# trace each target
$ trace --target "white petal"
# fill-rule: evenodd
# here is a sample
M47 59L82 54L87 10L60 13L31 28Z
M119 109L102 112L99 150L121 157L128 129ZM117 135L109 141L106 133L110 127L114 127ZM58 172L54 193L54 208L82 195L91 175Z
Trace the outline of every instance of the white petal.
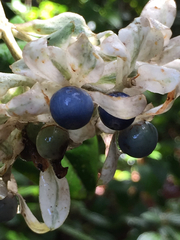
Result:
M68 183L66 179L67 178L58 179L55 175L51 167L49 167L45 172L41 172L40 175L40 184L39 182L40 189L39 196L40 206L42 214L43 219L46 225L52 230L59 228L63 223L66 219L68 215L70 207L70 196Z
M120 118L125 119L129 119L135 117L141 113L142 113L147 104L146 99L144 95L138 95L131 97L114 97L98 92L88 92L92 98L94 102L101 106L104 109L109 113L114 116Z
M149 18L152 18L157 20L163 24L169 27L171 27L174 21L176 14L176 4L174 0L150 0L145 6L142 11L141 16Z
M97 82L100 78L103 72L104 68L104 63L102 59L95 50L95 49L88 39L85 34L81 34L76 42L71 45L68 47L67 58L68 63L71 69L72 77L70 80L71 85L81 86L87 83L90 83Z
M148 90L152 92L163 94L165 94L174 90L179 83L180 81L180 72L174 69L166 68L166 67L148 64L144 64L139 67L137 77L134 77L136 87L142 90Z
M37 75L29 69L27 65L25 64L24 59L21 59L13 63L10 67L13 73L28 77L29 78L34 79L32 80L40 82L44 81L44 78L41 77Z
M101 51L105 52L104 53L104 54L121 58L125 61L128 61L130 56L129 55L125 46L120 40L116 34L114 34L108 37L102 42L100 48L101 46Z
M69 136L72 141L76 143L81 143L86 140L95 136L96 134L95 125L93 121L91 120L90 122L83 127L79 129L75 130L69 130L68 133L69 131Z
M33 79L27 77L21 76L17 74L7 73L0 73L0 97L1 97L11 88L21 86L27 86L32 87L35 82Z
M176 60L170 62L164 65L164 67L171 68L176 70L180 72L180 59L176 59Z
M157 57L155 60L159 65L163 65L176 59L180 58L180 36L179 36L172 38L169 42L167 46L165 47L162 53L158 56Z
M110 76L114 74L116 74L117 70L117 60L113 60L115 61L107 62L106 62L104 66L104 70L102 76L103 77Z
M50 230L46 225L45 223L42 223L38 221L29 208L26 203L22 196L19 194L17 194L18 200L19 198L20 207L20 211L26 222L29 228L36 233L41 234L45 233L50 231Z
M24 47L23 53L23 57L26 64L33 72L35 74L41 77L50 81L55 82L62 84L64 83L64 80L62 75L56 68L52 63L49 57L48 52L47 44L47 40L43 38L41 38L37 40L29 43Z
M158 29L149 25L151 24L146 18L142 18L141 21L143 27L144 31L144 37L142 42L141 43L140 52L139 52L137 60L140 61L148 61L154 57L158 55L158 53L162 52L164 44L164 37L161 31Z
M135 62L136 60L140 50L140 45L142 41L143 37L143 33L141 23L141 19L139 18L135 18L134 21L125 28L120 29L119 33L118 31L118 36L121 41L126 47L129 52L129 53L131 57L131 64L134 68Z
M172 35L172 32L170 28L165 25L164 25L158 21L152 18L148 18L149 22L150 22L151 26L157 30L158 30L162 33L164 40L164 46L166 46L169 42L170 39Z
M49 50L49 54L50 58L53 63L65 78L65 79L69 80L71 77L71 73L70 68L67 63L67 58L66 51L62 49L57 47L49 46L48 49Z
M144 17L141 17L137 18L130 24L125 28L120 30L118 34L120 40L124 43L127 48L131 57L131 69L130 73L133 70L137 57L139 61L148 61L156 56L163 50L164 42L165 37L164 34L167 34L162 24L159 24L151 19L148 19Z
M110 146L107 147L108 153L105 161L102 168L100 177L98 181L97 185L104 185L108 183L113 177L115 173L117 166L118 159L120 154L117 148L116 143L116 138L115 133L113 136L111 135L110 134L111 138L109 139L112 139L111 142ZM106 135L106 137L109 137L109 135Z
M13 116L17 116L17 117L21 116L22 117L23 115L23 120L28 119L29 116L37 115L50 112L49 111L49 105L48 107L49 100L45 94L42 91L40 87L39 83L36 83L30 90L16 97L14 97L11 101L6 104L7 111L9 115Z
M117 89L119 85L120 90L121 89L127 86L128 85L127 80L128 75L131 73L130 62L128 61L124 61L120 58L117 58L117 69L116 84Z

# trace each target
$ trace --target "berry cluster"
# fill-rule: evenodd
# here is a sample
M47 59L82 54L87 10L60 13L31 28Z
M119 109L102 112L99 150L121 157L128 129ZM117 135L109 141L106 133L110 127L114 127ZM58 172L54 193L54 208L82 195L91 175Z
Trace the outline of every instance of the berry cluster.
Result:
M118 118L109 114L106 110L99 106L98 109L100 118L104 125L113 130L119 131L118 142L119 146L123 152L133 157L139 158L144 157L148 155L155 149L158 139L158 134L156 129L150 122L146 122L136 123L134 125L130 125L134 122L135 118L128 119L124 119ZM78 129L86 125L90 121L93 111L94 107L93 102L91 98L85 90L80 89L76 87L70 86L72 87L65 87L56 92L52 97L50 103L50 110L53 118L57 124L66 129ZM66 137L64 137L62 131L53 131L51 135L56 139L56 135L58 137L58 141L53 140L53 137L49 138L49 134L46 129L40 135L37 139L38 152L45 158L52 158L52 155L58 154L57 147L58 144L59 148L65 140L66 142ZM114 92L109 94L110 96L115 97L128 97L130 96L122 92ZM48 150L50 149L46 146L50 146L51 151ZM42 143L42 139L44 140Z

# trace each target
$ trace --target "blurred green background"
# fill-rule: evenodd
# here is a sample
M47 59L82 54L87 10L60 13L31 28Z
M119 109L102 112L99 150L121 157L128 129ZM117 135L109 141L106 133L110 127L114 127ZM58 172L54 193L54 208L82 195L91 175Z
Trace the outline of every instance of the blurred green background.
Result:
M14 219L9 222L0 225L0 240L27 240L31 239L36 240L45 239L81 240L180 240L180 234L180 125L180 99L177 99L169 112L154 118L153 123L156 126L159 133L159 142L156 149L149 157L141 159L135 159L126 155L121 155L118 162L118 168L113 180L106 186L98 187L94 195L95 181L96 172L101 168L105 158L104 153L104 145L99 137L87 141L81 146L66 154L64 165L69 165L69 173L67 177L69 182L72 200L70 213L64 225L54 232L50 232L42 235L38 235L29 230L21 215L17 215ZM117 33L120 28L124 27L139 15L147 0L78 0L44 1L27 0L26 2L17 0L12 0L11 2L3 1L3 5L7 16L12 23L18 23L35 19L45 19L50 18L60 13L67 11L75 12L83 16L88 24L94 32L99 32L107 30L112 30ZM19 187L19 192L26 200L29 206L39 219L41 219L38 201L38 177L39 173L30 162L22 162L19 158L14 165L13 172ZM0 71L5 72L10 72L9 65L14 62L6 46L1 41L0 48ZM166 97L148 92L146 94L147 100L155 105L162 103ZM180 6L178 5L177 17L172 28L174 37L180 34ZM22 49L25 43L19 41L20 46ZM82 175L82 166L85 173Z

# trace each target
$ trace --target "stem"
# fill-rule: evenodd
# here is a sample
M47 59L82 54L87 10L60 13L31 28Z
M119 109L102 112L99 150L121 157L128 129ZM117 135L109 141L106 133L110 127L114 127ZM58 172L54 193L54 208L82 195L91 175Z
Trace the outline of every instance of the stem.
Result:
M21 32L19 31L14 28L12 28L12 32L14 36L14 37L27 42L30 42L36 39L38 38L36 38L31 36L26 34L27 33Z
M5 42L8 48L12 55L15 60L18 60L22 58L22 52L15 39L10 28L8 28L3 32L2 37L3 41Z
M12 55L15 60L18 60L22 58L22 52L15 39L12 33L11 27L12 29L12 24L9 23L8 20L5 15L3 7L1 1L0 2L0 35L3 40L6 44Z
M6 18L3 7L1 1L0 2L0 20L4 18Z

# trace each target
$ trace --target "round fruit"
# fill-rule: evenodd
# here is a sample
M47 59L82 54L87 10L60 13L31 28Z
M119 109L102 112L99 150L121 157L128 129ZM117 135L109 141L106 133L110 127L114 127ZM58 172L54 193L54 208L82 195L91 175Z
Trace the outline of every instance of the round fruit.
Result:
M79 88L72 86L68 86L70 87L65 87L56 92L52 97L50 101L50 111L52 116L56 123L64 128L74 130L74 129L78 129L84 126L89 122L93 112L94 106L91 98L89 94L85 91Z
M26 127L26 132L28 137L31 141L32 142L35 144L36 144L36 138L38 133L44 124L42 123L41 122L36 124L34 123L29 122Z
M118 138L118 142L119 146L123 152L133 157L139 158L147 156L154 150L158 141L158 134L157 130L154 125L149 122L145 122L143 123L135 124L124 130L120 132Z
M41 156L46 159L53 160L59 159L63 158L65 152L67 148L69 141L69 136L67 131L57 126L49 126L42 128L39 132L36 139L36 146L37 150L40 155Z
M104 125L111 129L116 130L122 130L126 128L131 125L135 118L128 119L124 119L118 118L114 116L113 116L104 110L103 108L99 107L98 108L100 118ZM108 95L116 97L130 97L126 94L121 92L115 92Z
M12 220L15 216L17 212L17 208L18 204L16 196L12 195L14 194L8 193L8 195L2 200L0 200L0 222L6 222Z

